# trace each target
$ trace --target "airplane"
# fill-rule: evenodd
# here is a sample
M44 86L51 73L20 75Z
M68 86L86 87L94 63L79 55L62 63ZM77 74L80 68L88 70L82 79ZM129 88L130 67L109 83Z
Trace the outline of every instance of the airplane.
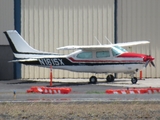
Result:
M123 43L112 44L112 43L106 45L102 45L98 40L99 44L100 45L87 45L81 46L75 45L60 47L56 49L61 50L76 50L67 55L58 54L58 53L45 52L37 50L31 47L21 36L16 30L9 30L4 32L8 40L14 55L16 59L9 62L18 62L27 65L31 65L36 66L45 67L49 68L51 65L53 69L60 69L72 71L77 72L85 72L98 74L99 73L109 74L106 78L106 82L114 82L114 76L110 73L122 73L129 74L131 77L131 82L132 84L136 84L138 80L134 75L137 72L142 69L146 67L150 64L155 67L155 65L153 62L154 58L150 55L143 54L130 52L123 48L121 47L125 47L151 43L148 41L139 41ZM94 75L89 78L89 82L92 84L96 84L97 82L97 77Z

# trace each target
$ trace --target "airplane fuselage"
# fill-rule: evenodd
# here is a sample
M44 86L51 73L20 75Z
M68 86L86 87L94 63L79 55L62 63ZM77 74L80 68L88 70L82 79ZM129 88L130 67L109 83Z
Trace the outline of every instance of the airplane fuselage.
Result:
M95 57L96 51L92 51L92 58L78 58L77 56L85 51L78 50L80 51L78 51L77 51L68 55L58 56L55 57L55 54L53 57L37 58L37 60L36 61L20 62L26 65L34 65L42 67L48 67L52 66L54 70L55 69L62 69L77 72L82 72L99 73L130 73L141 69L145 66L145 62L144 62L142 57L134 57L114 56L110 55L109 57L99 58Z

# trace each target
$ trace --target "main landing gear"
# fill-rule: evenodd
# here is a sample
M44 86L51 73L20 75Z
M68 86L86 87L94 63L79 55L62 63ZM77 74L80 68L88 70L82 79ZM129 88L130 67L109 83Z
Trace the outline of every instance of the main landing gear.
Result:
M106 82L114 82L114 76L111 74L106 77ZM92 84L96 84L97 82L97 80L96 76L91 76L89 80L90 83Z
M114 76L111 74L106 77L106 82L114 82Z
M96 84L97 82L97 78L95 76L91 76L89 80L91 84Z

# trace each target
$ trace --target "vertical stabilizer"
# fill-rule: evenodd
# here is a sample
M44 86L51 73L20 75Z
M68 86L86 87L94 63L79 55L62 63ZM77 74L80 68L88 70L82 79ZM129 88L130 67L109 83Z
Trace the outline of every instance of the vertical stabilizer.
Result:
M9 31L5 31L4 33L6 36L8 40L13 52L16 53L34 53L41 52L31 47L20 35L16 30L7 30Z

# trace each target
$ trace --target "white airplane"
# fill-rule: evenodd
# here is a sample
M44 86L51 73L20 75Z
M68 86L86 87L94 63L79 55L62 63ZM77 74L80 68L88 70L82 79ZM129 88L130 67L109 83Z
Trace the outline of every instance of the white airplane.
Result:
M47 52L39 51L33 48L20 36L16 30L9 30L4 32L8 40L11 47L16 60L12 60L11 62L18 62L27 65L31 65L43 67L48 67L52 66L54 70L55 69L62 69L77 72L83 72L96 73L94 74L101 73L106 73L104 74L113 73L123 73L130 74L132 84L136 84L137 82L137 78L133 76L136 72L146 67L150 62L155 68L155 64L153 62L154 58L150 55L141 54L137 53L133 53L126 51L123 47L150 43L147 41L139 41L115 44L101 45L99 41L98 41L100 45L81 46L71 45L73 46L68 46L57 48L59 50L77 50L67 55L62 55L60 54ZM106 78L107 83L108 82L113 82L115 77L111 74L109 74ZM91 83L96 84L97 80L96 76L91 76L89 80L90 82Z

